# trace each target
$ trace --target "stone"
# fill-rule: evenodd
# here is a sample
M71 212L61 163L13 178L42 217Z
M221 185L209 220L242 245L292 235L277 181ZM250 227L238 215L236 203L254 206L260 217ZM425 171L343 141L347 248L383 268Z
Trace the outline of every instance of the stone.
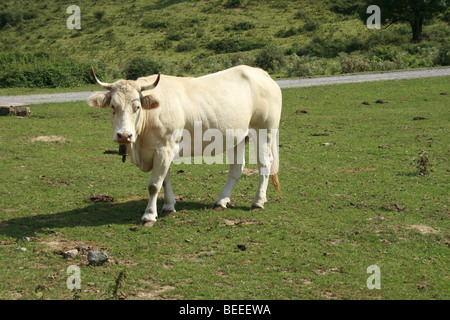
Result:
M91 251L88 253L88 257L89 265L100 266L104 264L108 259L108 255L106 253L98 251Z
M71 259L75 258L78 254L78 250L76 249L71 249L73 250L69 250L63 253L64 258L67 259Z

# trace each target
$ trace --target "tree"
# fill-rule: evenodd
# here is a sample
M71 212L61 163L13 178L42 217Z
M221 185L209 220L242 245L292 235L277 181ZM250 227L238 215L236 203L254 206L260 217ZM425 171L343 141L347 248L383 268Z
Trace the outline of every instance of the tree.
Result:
M370 0L362 0L362 7L360 11L360 17L365 22L368 16L365 10L371 5L376 5L380 7L381 11L381 23L384 24L389 23L389 24L401 22L402 23L409 23L412 31L412 42L420 42L422 37L422 30L424 21L430 19L447 10L448 10L448 6L449 0Z

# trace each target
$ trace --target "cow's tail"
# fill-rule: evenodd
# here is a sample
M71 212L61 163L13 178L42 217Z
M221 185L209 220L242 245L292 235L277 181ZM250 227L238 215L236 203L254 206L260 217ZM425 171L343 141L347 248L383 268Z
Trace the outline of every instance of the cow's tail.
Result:
M271 151L273 159L270 171L271 179L274 187L276 191L279 195L281 198L281 189L278 177L279 165L279 156L278 143L278 139L274 139L272 142L271 147Z

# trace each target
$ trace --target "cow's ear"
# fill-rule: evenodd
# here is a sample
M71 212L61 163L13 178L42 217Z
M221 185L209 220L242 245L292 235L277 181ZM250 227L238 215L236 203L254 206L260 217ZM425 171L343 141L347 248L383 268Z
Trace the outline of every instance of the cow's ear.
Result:
M155 97L151 95L146 95L148 96L141 96L141 102L142 108L148 110L159 107L159 102Z
M106 94L101 92L97 92L90 97L89 96L88 103L90 106L104 108L109 106L111 98L111 96L109 92Z

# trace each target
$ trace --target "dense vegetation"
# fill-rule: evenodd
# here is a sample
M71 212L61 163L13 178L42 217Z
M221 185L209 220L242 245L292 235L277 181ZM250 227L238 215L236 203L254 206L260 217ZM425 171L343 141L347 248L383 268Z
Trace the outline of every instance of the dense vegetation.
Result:
M76 1L81 11L81 29L67 29L66 22L70 15L66 11L70 4L55 0L32 2L5 0L0 5L0 87L72 87L90 82L89 66L94 66L101 77L107 81L125 77L133 78L158 71L175 75L199 75L217 71L240 63L263 67L277 77L296 77L441 66L450 65L449 41L449 8L424 21L420 43L411 43L411 26L407 23L382 24L382 30L369 30L361 19L361 8L358 1L338 0L307 1L273 0L251 1L236 0L184 1L180 0L126 1Z

